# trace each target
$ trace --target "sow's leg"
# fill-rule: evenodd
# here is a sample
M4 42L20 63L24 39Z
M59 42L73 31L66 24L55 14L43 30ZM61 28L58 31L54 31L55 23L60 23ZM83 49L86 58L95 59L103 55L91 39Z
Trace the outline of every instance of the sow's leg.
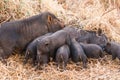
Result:
M4 51L1 47L0 50L0 60L2 63L6 63L5 58L4 54L5 56Z
M7 65L6 59L10 57L9 56L12 54L12 50L8 49L4 49L0 47L0 61L6 65Z

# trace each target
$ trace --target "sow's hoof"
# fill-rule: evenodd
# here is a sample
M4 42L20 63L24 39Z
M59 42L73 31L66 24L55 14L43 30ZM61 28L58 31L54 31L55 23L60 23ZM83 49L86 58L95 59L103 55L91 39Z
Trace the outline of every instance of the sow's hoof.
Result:
M0 58L0 60L3 64L7 66L7 61L4 59Z

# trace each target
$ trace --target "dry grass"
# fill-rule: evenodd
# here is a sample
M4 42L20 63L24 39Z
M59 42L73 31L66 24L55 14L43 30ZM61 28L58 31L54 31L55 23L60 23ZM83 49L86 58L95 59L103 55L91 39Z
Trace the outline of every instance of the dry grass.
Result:
M120 42L120 1L118 0L76 0L78 1L72 0L0 0L0 23L4 22L18 19L22 19L39 13L47 10L52 12L61 19L67 24L76 25L79 27L84 27L84 29L93 30L95 30L99 28L103 29L105 34L111 39ZM34 68L33 69L29 63L25 66L22 65L22 59L24 58L19 55L14 55L8 59L8 66L6 66L1 63L0 64L0 79L3 80L51 80L99 80L119 80L120 71L119 62L118 60L112 61L111 60L111 56L107 56L107 60L105 61L99 62L96 60L89 60L88 69L82 69L82 65L78 66L72 63L68 63L67 70L63 72L57 70L56 66L51 63L43 70L39 70L35 71Z
M6 66L1 63L0 64L0 79L3 80L22 80L20 79L25 80L118 80L120 79L119 74L120 76L120 70L119 70L120 68L118 64L119 64L119 60L111 61L110 55L109 57L108 55L106 61L99 62L99 61L91 59L89 59L88 68L89 69L84 69L82 68L82 64L81 64L78 66L77 67L74 63L70 62L68 63L67 70L62 72L60 71L62 70L57 70L57 68L53 63L49 63L49 65L45 68L42 70L34 70L36 69L30 66L32 65L28 64L24 66L22 64L22 57L19 55L15 55L13 56L8 59L8 63L6 64L9 66Z

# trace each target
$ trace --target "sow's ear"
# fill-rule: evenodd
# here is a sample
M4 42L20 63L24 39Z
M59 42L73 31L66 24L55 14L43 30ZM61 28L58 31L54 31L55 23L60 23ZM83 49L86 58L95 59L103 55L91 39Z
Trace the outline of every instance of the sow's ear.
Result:
M102 29L99 28L97 32L99 37L100 36L102 35Z
M48 15L47 19L48 23L52 23L53 19L52 20L52 16Z

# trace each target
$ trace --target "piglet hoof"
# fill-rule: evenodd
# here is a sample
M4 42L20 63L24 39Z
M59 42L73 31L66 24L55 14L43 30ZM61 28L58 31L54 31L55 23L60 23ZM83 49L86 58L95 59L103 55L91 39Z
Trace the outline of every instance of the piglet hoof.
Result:
M65 71L66 71L66 68L62 69Z
M39 66L35 66L34 72L35 71L36 71L40 69Z
M83 66L83 69L87 69L87 66Z
M43 68L39 66L36 66L35 69L35 71L40 70L44 69Z
M43 64L43 70L47 70L45 69L47 66L47 64Z
M34 63L33 62L32 67L35 67L37 65Z
M7 66L7 61L5 60L1 62L3 63L3 64Z
M27 65L26 64L25 60L24 62L23 60L23 66Z
M58 65L57 68L58 72L60 69Z
M85 69L87 69L87 65L84 64L83 67Z
M79 66L80 64L81 63L76 63L76 66Z
M35 66L34 72L35 71L39 70L38 69L38 66Z
M66 70L62 69L61 68L60 72L64 72Z

